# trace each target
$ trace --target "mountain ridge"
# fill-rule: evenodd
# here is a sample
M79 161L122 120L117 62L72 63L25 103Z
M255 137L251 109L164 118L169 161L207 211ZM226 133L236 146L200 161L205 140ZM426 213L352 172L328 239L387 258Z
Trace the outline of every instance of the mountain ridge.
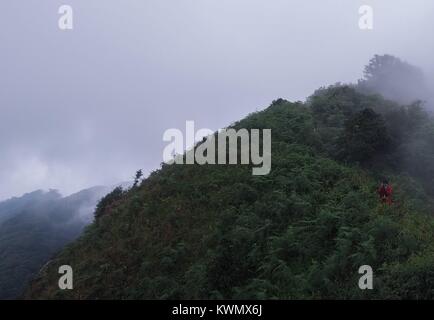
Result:
M365 69L364 78L357 84L338 84L318 89L304 102L291 102L278 98L266 109L249 115L228 127L237 130L272 129L272 156L271 173L263 176L252 176L250 165L165 165L129 190L115 189L100 201L95 212L95 221L79 239L60 252L38 275L24 294L24 299L433 299L434 275L432 268L434 261L434 121L432 114L418 98L430 95L420 70L390 55L376 55ZM58 268L63 265L70 265L74 274L74 290L58 290ZM358 283L362 266L370 266L375 274L373 290L360 290ZM377 193L379 183L388 179L394 190L391 205L382 202ZM394 98L396 91L397 102L385 98ZM407 86L406 79L411 79L411 85Z
M88 227L83 236L60 253L35 279L24 295L25 299L264 299L269 298L292 299L346 298L361 299L432 298L430 265L434 260L434 221L432 215L431 167L424 169L424 177L417 171L406 173L408 159L396 158L416 134L421 139L432 140L432 121L418 104L403 106L374 95L361 94L352 86L339 85L319 90L305 103L276 100L267 109L250 115L232 126L236 129L272 128L272 171L267 176L251 176L249 166L235 165L163 165L161 169L153 173L137 187L108 196L95 223ZM395 202L393 206L383 206L376 194L377 182L386 172L395 188ZM363 291L358 288L358 270L361 265L371 265L375 271L376 289ZM74 290L59 290L57 268L66 264L74 269ZM382 139L391 145L390 149L377 142ZM431 156L434 152L431 147L423 152Z

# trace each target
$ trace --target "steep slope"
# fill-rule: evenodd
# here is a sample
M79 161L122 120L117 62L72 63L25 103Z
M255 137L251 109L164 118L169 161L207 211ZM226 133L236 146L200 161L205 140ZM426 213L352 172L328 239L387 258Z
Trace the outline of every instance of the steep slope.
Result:
M66 244L77 238L85 226L93 220L92 213L98 200L108 191L105 187L95 187L64 198L56 191L52 190L48 192L38 191L0 203L0 216L3 220L0 224L0 299L9 299L18 297L22 292L23 288L48 259Z
M81 238L66 248L42 270L24 295L29 299L91 299L260 298L434 298L431 288L434 284L434 223L429 185L431 165L423 169L424 176L417 170L407 170L407 159L399 158L400 150L412 142L415 135L422 141L430 141L432 124L428 118L420 119L418 106L402 107L376 96L366 96L345 85L319 90L306 104L277 100L268 108L234 124L233 128L272 128L272 170L268 176L253 176L248 165L165 165L138 186L126 192L115 192L99 208L97 221L89 227ZM389 207L380 203L376 194L378 178L386 172L395 188L395 204ZM375 274L375 290L358 289L359 267L367 264L373 267ZM74 269L74 289L63 291L58 288L58 267L69 264ZM430 157L432 148L423 151L425 156ZM408 129L396 131L396 126L402 128L408 123ZM375 127L366 119L375 119ZM388 148L377 139L384 139Z

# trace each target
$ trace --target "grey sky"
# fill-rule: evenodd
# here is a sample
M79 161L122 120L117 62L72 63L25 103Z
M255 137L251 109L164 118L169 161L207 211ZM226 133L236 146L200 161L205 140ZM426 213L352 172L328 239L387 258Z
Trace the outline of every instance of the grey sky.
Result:
M1 0L0 6L0 200L40 188L57 188L66 194L94 185L115 183L130 179L137 169L143 168L146 172L158 168L165 144L162 140L163 132L169 128L184 128L186 120L194 120L198 126L217 130L252 112L268 106L271 101L280 97L292 100L303 100L318 87L338 82L354 81L361 77L362 68L374 54L391 53L422 67L430 74L434 74L434 2L426 0L187 0ZM374 7L374 31L361 31L358 27L358 9L363 3ZM63 4L70 4L74 10L74 31L58 30L58 8Z

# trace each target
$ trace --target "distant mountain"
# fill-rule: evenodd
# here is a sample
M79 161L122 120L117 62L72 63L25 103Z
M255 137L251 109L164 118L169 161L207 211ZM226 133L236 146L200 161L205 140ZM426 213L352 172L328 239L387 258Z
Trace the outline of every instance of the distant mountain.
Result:
M54 190L50 190L49 192L45 192L41 190L38 190L33 192L25 194L20 197L15 197L5 201L0 202L0 224L18 212L25 210L26 208L34 206L39 203L44 201L56 199L62 197L58 192Z
M110 190L106 187L94 187L63 198L55 189L47 192L40 190L29 193L20 197L0 202L0 299L10 299L15 298L19 295L26 284L51 257L55 253L67 244L79 236L85 226L92 222L95 205L102 196Z

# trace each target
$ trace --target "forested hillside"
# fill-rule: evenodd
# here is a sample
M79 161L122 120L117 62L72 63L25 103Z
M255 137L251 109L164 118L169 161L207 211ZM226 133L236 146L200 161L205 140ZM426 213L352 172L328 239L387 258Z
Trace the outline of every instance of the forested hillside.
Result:
M293 299L371 299L384 298L433 299L434 275L434 184L434 121L419 101L405 106L388 100L377 94L368 94L357 85L337 85L318 90L305 102L292 103L281 99L275 101L263 111L252 114L231 126L235 128L272 129L272 168L269 175L253 176L248 165L164 165L139 185L127 191L117 189L101 202L96 212L97 218L82 237L64 250L42 270L25 294L25 298L88 299L261 299L270 298ZM58 287L58 268L62 265L71 265L74 271L74 289L62 291ZM386 177L394 187L394 203L390 206L380 202L376 192L380 180ZM374 271L374 290L360 290L358 286L360 265L371 265Z

